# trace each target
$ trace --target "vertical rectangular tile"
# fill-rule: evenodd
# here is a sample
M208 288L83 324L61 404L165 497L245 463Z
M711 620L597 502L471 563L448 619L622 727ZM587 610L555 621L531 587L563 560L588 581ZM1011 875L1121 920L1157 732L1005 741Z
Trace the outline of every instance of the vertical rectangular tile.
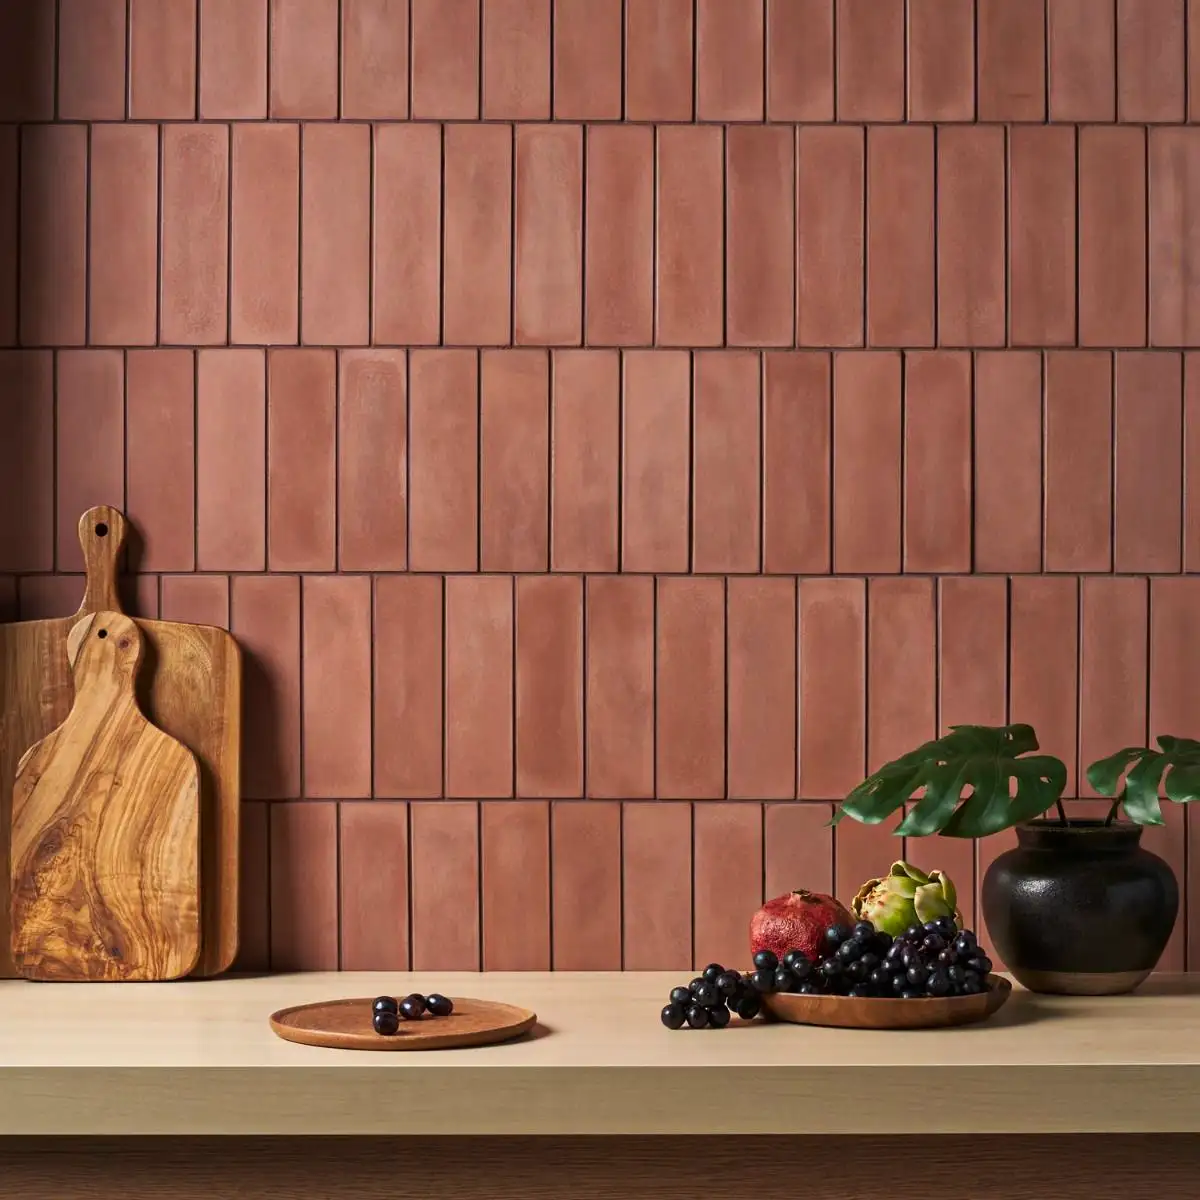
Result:
M1116 0L1117 39L1118 121L1123 122L1178 122L1185 119L1186 0Z
M763 812L760 804L720 803L695 806L693 884L695 933L693 958L697 971L712 961L736 969L748 956L748 919L763 903Z
M618 570L618 498L620 446L620 362L616 351L555 351L552 361L550 569L554 570L611 572Z
M767 0L766 100L767 118L772 121L831 121L834 114L834 8L825 0Z
M336 971L339 957L337 844L338 812L334 803L284 803L270 807L270 932L272 969L278 971Z
M903 841L895 835L895 827L899 822L898 817L891 817L886 824L864 825L850 819L843 820L834 831L834 895L848 907L862 884L869 879L878 877L884 865L903 857Z
M161 617L159 597L161 576L149 574L133 574L119 577L117 582L119 598L124 609L134 617L157 619Z
M48 121L54 118L55 101L56 10L44 4L7 4L0 12L0 104L0 121Z
M764 890L766 898L774 898L801 887L828 895L833 890L833 830L827 826L831 816L831 806L827 804L803 802L769 804L765 806L764 819Z
M229 577L224 575L183 574L179 575L164 575L161 580L161 616L163 620L208 625L229 629Z
M0 125L0 346L16 346L18 338L18 266L20 255L19 220L20 204L20 131L16 125Z
M80 576L57 574L25 576L18 580L18 609L23 620L35 620L67 617L77 610L82 589ZM126 598L126 585L133 581L126 575L117 581L123 603Z
M1049 116L1052 121L1084 121L1111 122L1115 116L1116 65L1115 60L1115 5L1087 0L1047 0L1047 53L1049 76Z
M442 794L443 733L443 582L438 576L386 575L376 579L372 646L374 655L374 795L388 797L436 797Z
M902 128L871 127L867 134L867 341L869 345L921 346L934 344L934 141L931 127L910 126Z
M861 346L864 338L865 191L865 148L863 128L850 126L801 126L798 131L797 240L797 344L801 346Z
M225 342L227 332L229 223L228 192L229 170L229 126L218 124L167 124L162 127L161 246L161 284L160 341L167 344L210 345Z
M0 522L0 560L8 571L49 571L55 567L56 525L55 467L56 409L53 354L49 351L0 350L0 425L7 433L0 443L0 499L8 511L22 513L19 521ZM116 363L116 406L104 396L91 394L86 385L78 391L77 410L80 421L86 420L89 402L95 412L108 407L108 421L99 422L102 433L109 422L115 421L118 442L123 435L120 413L120 359ZM77 540L74 554L82 566ZM70 364L72 355L65 355L62 360ZM76 520L87 506L74 515Z
M831 458L832 440L831 360L827 354L804 352L768 352L763 359L763 569L769 573L796 574L823 574L831 569Z
M342 84L341 101L343 118L370 120L406 119L409 114L409 3L405 0L343 0L341 18Z
M889 352L835 354L833 364L833 568L836 573L887 573L901 570L901 479L902 433L901 362L899 353Z
M701 352L694 357L693 446L693 569L699 572L758 572L760 557L761 440L760 435L760 359L753 352Z
M722 798L726 793L725 736L726 727L725 616L725 586L721 578L663 578L657 581L656 669L656 794L663 798Z
M654 579L643 576L589 576L586 581L585 662L587 795L593 797L648 798L654 795L654 635L655 613Z
M588 129L586 142L585 301L585 341L599 346L648 345L653 341L654 246L654 130L647 126L597 126Z
M300 277L301 339L306 344L360 344L369 341L369 325L371 132L368 124L310 124L303 127L302 156Z
M339 0L270 0L270 54L268 72L270 84L270 117L278 119L324 119L338 116L338 22Z
M551 840L553 937L552 954L555 971L599 970L620 971L622 958L621 843L621 806L616 802L556 803L551 806Z
M1200 195L1200 128L1156 128L1148 131L1149 209L1149 232L1150 344L1154 346L1189 346L1200 342L1200 226L1190 217L1196 197Z
M262 118L267 116L268 0L200 0L199 21L199 115L204 119L239 119Z
M484 119L519 120L544 120L550 118L551 68L551 0L488 0L482 7L482 104Z
M1079 283L1079 344L1089 346L1138 346L1146 344L1146 289L1147 285L1145 132L1141 128L1089 126L1079 130Z
M365 576L306 576L303 581L303 731L305 796L351 798L369 796L372 782L371 747L371 580Z
M1005 196L1005 133L999 126L941 127L937 137L937 268L938 340L944 346L1003 346L1006 339Z
M948 573L971 571L971 520L973 477L972 430L972 367L969 352L923 352L917 351L906 355L904 414L904 570L913 572Z
M868 592L867 665L868 734L867 769L872 772L936 736L936 627L934 579L911 578L871 579Z
M136 350L128 352L126 367L126 514L138 531L137 567L144 571L191 571L195 565L195 357L187 350Z
M197 0L129 0L129 112L132 119L192 120L196 116Z
M232 578L230 628L244 651L244 736L243 796L248 799L282 799L299 797L301 790L300 749L301 702L301 671L300 582L297 577L282 575L242 575Z
M480 0L411 0L411 80L413 117L473 120L480 116Z
M860 579L806 579L799 581L799 796L806 798L840 798L863 779L866 748L866 582Z
M633 121L690 121L693 115L693 0L625 0L625 117Z
M794 133L790 127L762 126L733 126L727 131L726 152L727 241L726 250L726 342L731 345L792 345L795 313L793 243L796 206L795 195Z
M728 583L728 755L729 797L753 799L792 798L796 792L797 747L796 742L797 659L796 648L796 582L788 578L729 579Z
M87 128L82 125L32 125L20 131L20 219L19 296L20 338L22 345L81 345L85 342L86 308L87 177L88 163Z
M692 872L693 850L692 805L679 803L623 804L623 846L624 970L683 970L692 968Z
M553 0L553 91L554 117L559 120L616 120L622 116L623 18L623 0Z
M242 972L267 972L270 966L269 888L270 884L269 849L269 806L258 802L244 801L241 806L239 843L240 875L238 890L238 951L232 970Z
M581 339L582 299L582 127L573 125L517 125L515 134L514 297L514 342L538 345L576 345Z
M1045 480L1044 487L1045 569L1049 571L1107 571L1112 569L1111 525L1112 519L1112 365L1110 355L1100 352L1056 352L1046 355L1045 400Z
M410 804L412 964L416 971L475 971L480 968L479 857L479 805L472 802L441 801Z
M513 671L514 643L513 582L510 577L458 575L445 579L445 742L447 795L459 797L510 796L513 790Z
M480 463L481 569L488 571L543 571L547 570L549 513L549 398L548 361L545 351L521 350L494 350L482 352L480 368Z
M1004 725L1007 717L1008 582L1003 577L956 576L939 579L938 610L938 732L943 735L951 726L962 724Z
M903 0L837 0L836 18L837 26L837 117L843 121L901 121L904 117L905 41Z
M260 571L265 568L266 506L266 458L265 359L261 350L200 350L197 357L197 477L196 481L197 565L199 570Z
M1147 686L1149 631L1149 593L1147 580L1133 577L1084 577L1081 582L1079 757L1081 794L1096 795L1085 774L1089 765L1123 747L1147 745Z
M270 344L296 344L299 336L300 172L300 127L294 123L235 123L232 144L230 337L233 343Z
M485 803L481 805L482 966L485 971L545 971L551 968L550 935L550 884L549 805L542 800L503 804Z
M153 345L157 339L158 205L159 131L153 124L95 124L91 131L89 198L89 242L88 307L90 343L98 345Z
M512 129L504 125L447 125L444 132L443 342L448 345L507 344L510 340L512 172Z
M761 121L764 117L764 0L696 0L696 119L700 121Z
M1184 534L1183 538L1184 570L1189 573L1200 571L1200 361L1194 353L1184 357L1184 431L1183 454L1184 478Z
M399 803L355 803L340 805L339 868L341 929L341 970L400 971L409 969L409 857L407 804Z
M689 355L683 352L631 351L624 356L623 403L621 566L626 571L688 571L689 562L689 519L691 411Z
M975 113L975 6L958 0L908 0L908 23L907 118L919 121L972 121Z
M85 567L76 529L81 513L98 504L109 504L123 509L125 493L125 459L124 368L122 352L113 350L60 351L57 357L56 401L54 428L56 437L56 568L60 571L81 571Z
M475 352L462 350L411 351L409 359L409 566L415 570L475 570L478 566L478 471L479 429L478 362Z
M1181 457L1175 449L1183 444L1183 395L1182 360L1178 354L1128 352L1115 355L1114 394L1115 417L1114 520L1114 570L1121 572L1178 573L1181 569L1183 486Z
M400 345L437 344L440 339L441 278L440 260L442 131L436 124L379 124L374 129L373 227L373 333L375 342Z
M656 342L661 345L680 346L718 345L722 342L724 318L723 159L723 132L716 126L665 126L658 129L657 174Z
M975 357L974 402L975 475L973 489L975 570L983 572L1035 573L1042 568L1042 361L1036 352L982 352Z
M339 462L338 537L340 570L367 571L404 570L407 566L407 365L403 349L342 350L339 355L338 458Z
M61 0L58 15L58 119L63 120L121 121L125 116L127 21L127 0Z
M1010 340L1013 345L1054 346L1075 343L1076 240L1075 130L1067 126L1014 127L1009 132L1009 216Z
M335 494L336 364L333 350L272 350L268 357L268 549L270 570L325 571L336 569Z
M978 120L986 121L1040 122L1046 118L1045 48L1046 0L977 0Z
M1042 751L1062 758L1068 769L1067 796L1076 795L1076 758L1078 678L1078 580L1073 577L1014 577L1011 582L1010 671L1010 720L1015 723L1028 723L1036 730Z
M517 795L533 797L570 797L583 795L583 585L579 576L520 576L516 581L516 769Z

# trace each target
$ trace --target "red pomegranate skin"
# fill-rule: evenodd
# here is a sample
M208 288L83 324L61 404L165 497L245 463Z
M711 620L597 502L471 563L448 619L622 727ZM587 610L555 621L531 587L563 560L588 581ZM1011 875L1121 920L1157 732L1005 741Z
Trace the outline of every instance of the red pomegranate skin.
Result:
M833 925L852 929L856 919L833 896L797 889L768 901L752 918L750 924L751 956L764 949L774 952L780 960L789 950L798 949L815 962L822 955L825 929Z

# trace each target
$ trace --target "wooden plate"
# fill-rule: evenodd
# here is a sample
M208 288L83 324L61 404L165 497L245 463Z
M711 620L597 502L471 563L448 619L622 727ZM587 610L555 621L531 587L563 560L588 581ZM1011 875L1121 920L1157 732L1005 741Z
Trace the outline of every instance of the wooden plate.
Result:
M994 1014L1008 999L1012 989L1011 982L997 975L988 975L986 991L977 995L956 997L910 999L842 997L838 996L780 993L764 996L764 1006L771 1016L783 1022L831 1027L859 1029L910 1029L946 1027L981 1022Z
M518 1037L529 1031L536 1022L536 1014L529 1010L497 1002L453 997L454 1011L449 1017L435 1018L427 1015L418 1021L401 1021L399 1032L389 1036L376 1034L372 1026L372 1006L374 997L327 1001L283 1009L271 1015L270 1026L277 1035L285 1040L312 1046L345 1049L394 1051L447 1049L494 1044Z

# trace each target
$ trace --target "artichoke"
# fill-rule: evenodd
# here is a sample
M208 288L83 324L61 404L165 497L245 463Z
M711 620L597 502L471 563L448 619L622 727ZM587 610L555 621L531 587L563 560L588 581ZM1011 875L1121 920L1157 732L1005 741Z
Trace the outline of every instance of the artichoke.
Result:
M886 878L869 880L858 890L851 908L858 919L868 921L878 930L897 937L914 924L921 924L945 916L951 916L961 928L962 922L957 907L957 896L954 884L943 872L936 870L927 874L906 861L894 862Z

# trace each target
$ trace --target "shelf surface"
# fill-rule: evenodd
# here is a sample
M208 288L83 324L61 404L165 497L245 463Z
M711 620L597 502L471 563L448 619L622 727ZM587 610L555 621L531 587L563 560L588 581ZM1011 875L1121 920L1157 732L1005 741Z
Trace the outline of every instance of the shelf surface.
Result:
M314 973L165 984L61 985L0 981L0 1132L7 1134L656 1134L909 1133L1200 1132L1200 976L1159 976L1129 998L1041 997L1018 990L987 1024L951 1030L871 1032L734 1022L726 1031L667 1031L657 1014L678 974L318 974ZM510 1002L536 1010L540 1025L529 1038L508 1045L442 1052L378 1053L315 1049L281 1041L266 1022L274 1009L323 999L434 991Z

